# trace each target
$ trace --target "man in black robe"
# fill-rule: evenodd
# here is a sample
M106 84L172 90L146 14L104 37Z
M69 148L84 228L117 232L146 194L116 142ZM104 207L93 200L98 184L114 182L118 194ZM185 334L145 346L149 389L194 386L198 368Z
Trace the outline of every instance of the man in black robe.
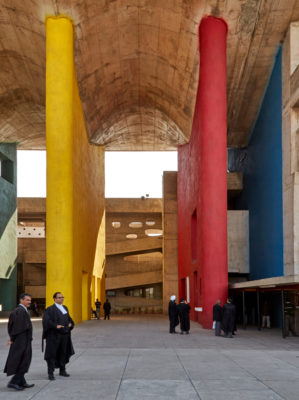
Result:
M222 328L224 332L224 337L229 338L233 338L232 334L234 330L235 325L236 309L235 305L233 303L232 305L232 300L228 297L227 302L227 303L223 305L223 313L222 324Z
M190 328L190 315L189 317L190 309L190 305L188 304L187 303L184 298L181 298L180 300L180 304L177 306L179 315L180 323L180 327L181 331L180 334L184 334L184 332L187 334L189 334Z
M31 303L31 296L26 293L20 295L20 303L16 309L9 315L8 332L10 338L8 343L10 346L9 352L4 371L9 376L14 375L7 386L16 390L24 390L22 389L33 387L35 384L28 384L25 379L24 374L28 372L30 366L32 355L32 326L28 309Z
M101 312L100 311L101 303L98 299L98 297L95 302L96 312L96 316L99 321L100 319Z
M108 299L106 299L106 301L103 306L104 312L104 318L106 321L106 317L109 321L110 319L110 317L111 305Z
M49 380L55 380L54 373L55 367L60 369L59 375L66 377L70 376L66 371L65 366L69 361L70 357L74 354L74 351L71 339L71 331L74 327L74 323L68 312L67 307L63 305L64 298L61 292L56 292L53 296L54 304L46 309L43 318L43 339L46 339L46 346L44 359L47 361L48 371L48 376Z
M216 303L213 307L213 320L215 323L215 336L220 336L221 334L222 313L221 301L219 300L218 299Z
M177 296L173 295L170 298L170 299L168 307L168 312L170 324L169 332L170 334L174 334L178 332L175 331L175 327L179 324L178 313L177 305L175 301L176 297Z

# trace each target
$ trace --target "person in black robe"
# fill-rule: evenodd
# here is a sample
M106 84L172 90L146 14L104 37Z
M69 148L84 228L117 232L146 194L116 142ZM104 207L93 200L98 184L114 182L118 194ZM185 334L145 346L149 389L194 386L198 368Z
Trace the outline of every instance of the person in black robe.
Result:
M110 317L111 305L110 303L107 298L106 301L103 306L104 312L104 318L106 321L106 317L109 321L110 319Z
M7 386L16 390L24 390L22 389L33 387L35 384L28 384L25 379L24 374L28 372L31 363L32 353L32 326L28 310L27 310L31 303L31 296L26 293L20 295L20 303L16 309L10 314L9 319L8 326L9 342L10 348L4 371L8 376L14 375Z
M180 327L181 331L180 334L184 334L184 332L187 334L189 334L190 328L190 315L189 317L190 309L190 305L188 304L187 303L184 298L181 298L180 300L180 304L177 306L178 310L180 323Z
M99 321L100 319L101 312L100 311L101 303L98 299L98 297L95 302L96 312L96 316Z
M227 303L223 305L222 330L223 328L224 333L224 337L228 338L232 338L234 336L232 336L235 326L236 307L233 303L232 305L232 300L228 297L227 302Z
M176 297L177 296L173 295L170 298L170 299L168 307L168 312L170 324L169 333L172 334L176 334L175 327L179 324L178 313L177 305L175 301Z
M215 323L215 336L219 336L221 335L221 331L222 315L223 314L220 300L217 300L216 304L213 307L213 320Z
M71 331L75 325L69 314L67 307L63 305L64 297L60 292L56 292L53 296L54 304L46 309L43 318L43 339L46 339L46 346L44 359L46 360L48 368L48 376L49 380L55 380L54 373L55 367L60 369L59 375L66 377L70 376L66 371L65 365L69 362L70 357L75 354L72 343L71 336Z

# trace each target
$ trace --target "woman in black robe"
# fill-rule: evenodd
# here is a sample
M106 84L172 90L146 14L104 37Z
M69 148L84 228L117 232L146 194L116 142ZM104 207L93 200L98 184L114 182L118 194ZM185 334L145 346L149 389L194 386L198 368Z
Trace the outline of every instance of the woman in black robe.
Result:
M181 298L180 300L180 304L177 306L179 315L180 323L181 334L185 334L183 333L189 334L190 328L190 315L189 317L190 309L190 305L186 303L185 299Z
M177 296L173 295L170 298L170 299L168 307L168 312L170 324L169 332L170 334L174 334L178 332L175 331L175 327L179 324L178 313L177 305L175 301L176 297Z

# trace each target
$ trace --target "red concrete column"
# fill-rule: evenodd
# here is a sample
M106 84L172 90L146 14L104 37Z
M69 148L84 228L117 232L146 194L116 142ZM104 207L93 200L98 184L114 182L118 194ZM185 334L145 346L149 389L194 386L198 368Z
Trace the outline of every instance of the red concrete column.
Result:
M224 301L227 296L228 280L227 257L227 145L227 122L226 115L227 111L226 92L226 47L227 25L223 20L209 16L202 19L199 29L200 69L200 76L197 101L194 118L199 117L199 213L200 263L202 282L202 302L203 310L201 322L205 328L210 328L212 321L212 307L218 298Z

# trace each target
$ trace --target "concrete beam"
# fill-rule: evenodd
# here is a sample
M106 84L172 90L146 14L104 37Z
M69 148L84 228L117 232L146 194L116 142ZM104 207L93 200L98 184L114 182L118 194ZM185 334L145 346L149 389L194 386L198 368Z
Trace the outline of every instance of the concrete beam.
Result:
M160 250L162 247L162 238L160 237L156 238L152 237L153 238L149 238L137 239L127 239L127 240L110 243L106 243L106 256L110 255L123 254L137 252L141 252L147 250Z
M137 274L122 275L106 278L106 290L121 289L119 288L131 287L154 284L162 282L162 270L158 271L144 272Z

